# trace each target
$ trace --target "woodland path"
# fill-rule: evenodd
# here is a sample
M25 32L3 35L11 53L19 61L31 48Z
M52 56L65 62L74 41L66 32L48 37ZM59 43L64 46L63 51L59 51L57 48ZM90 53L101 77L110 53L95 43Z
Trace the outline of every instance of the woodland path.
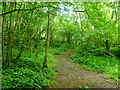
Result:
M64 55L57 55L54 57L58 60L57 65L55 68L55 72L56 71L60 74L53 80L57 83L53 86L51 84L50 88L79 88L81 86L83 87L88 86L90 88L117 88L118 86L116 85L114 80L106 79L107 75L103 74L93 71L89 71L84 69L79 66L79 64L69 61L67 60L71 58L70 57L74 52L73 48L72 50L70 50L66 51Z

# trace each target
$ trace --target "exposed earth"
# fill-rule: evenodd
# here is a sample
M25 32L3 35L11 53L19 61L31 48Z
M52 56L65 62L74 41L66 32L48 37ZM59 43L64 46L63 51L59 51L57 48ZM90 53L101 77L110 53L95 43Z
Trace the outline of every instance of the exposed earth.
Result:
M58 72L59 75L53 80L57 83L55 85L51 85L50 88L81 88L79 87L86 88L84 87L93 88L117 88L118 86L116 85L114 80L108 79L107 80L108 75L107 74L103 74L98 72L93 71L89 71L85 69L82 68L82 66L81 68L79 64L69 61L67 60L71 58L70 57L74 52L73 48L72 50L70 50L66 51L64 55L57 55L54 57L58 60L57 65L55 68L55 71Z

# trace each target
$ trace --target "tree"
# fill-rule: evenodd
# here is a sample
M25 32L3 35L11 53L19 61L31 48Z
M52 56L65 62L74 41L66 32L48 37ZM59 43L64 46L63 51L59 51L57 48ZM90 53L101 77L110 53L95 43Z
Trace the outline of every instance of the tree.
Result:
M5 16L3 16L2 21L2 58L3 64L5 64L4 55L4 28L5 20ZM4 2L3 5L4 9L2 9L4 13L5 11L6 13L6 2Z
M48 25L47 32L46 45L45 53L45 57L43 65L43 67L48 67L47 62L48 64L48 59L49 49L50 37L51 30L50 29L50 9L48 5Z

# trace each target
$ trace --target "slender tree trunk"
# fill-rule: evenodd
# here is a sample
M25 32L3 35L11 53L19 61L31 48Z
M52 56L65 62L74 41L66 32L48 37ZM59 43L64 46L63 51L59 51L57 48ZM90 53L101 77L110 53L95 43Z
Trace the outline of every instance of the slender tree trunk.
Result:
M3 16L2 19L2 58L3 64L5 64L4 57L4 28L5 16ZM6 2L3 2L3 11L6 12Z
M9 23L10 21L9 25L8 34L8 39L7 52L7 58L6 58L8 61L8 66L10 62L11 62L12 58L12 33L11 26L12 22L11 21L12 17L12 13L10 13L10 19ZM11 5L12 6L12 3L10 3L10 7ZM12 8L12 7L11 7L11 8Z
M68 44L71 44L71 34L69 30L67 40Z
M106 50L109 51L110 49L110 45L109 40L106 40Z
M50 32L50 37L51 35L50 40L50 44L53 48L54 47L54 43L53 34L54 33Z
M48 8L48 26L47 33L46 44L45 57L43 65L43 68L48 67L48 64L47 66L48 62L48 58L49 48L50 36L50 19L49 6Z

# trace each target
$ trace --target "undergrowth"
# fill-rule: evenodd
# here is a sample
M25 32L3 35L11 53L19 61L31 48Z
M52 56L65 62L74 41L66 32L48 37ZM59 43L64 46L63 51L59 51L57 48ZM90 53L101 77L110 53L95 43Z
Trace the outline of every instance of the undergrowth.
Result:
M50 52L54 55L64 55L64 52L70 49L72 49L76 46L72 44L64 44L58 47L52 47L50 48Z
M29 55L29 52L25 51L19 61L16 64L12 64L12 62L10 67L5 66L5 65L3 66L2 75L2 88L44 88L49 86L52 82L49 80L53 78L58 74L56 73L51 69L55 66L55 62L56 60L54 59L52 54L49 54L49 57L48 68L46 68L42 69L44 57L44 55L41 51L37 56L36 58L35 53L31 54L33 55Z
M103 73L109 74L110 76L108 78L116 80L117 85L118 83L118 66L117 57L111 53L110 55L106 55L105 51L104 53L105 50L102 51L104 52L97 50L99 49L93 51L92 49L92 53L89 53L89 51L86 51L83 56L80 52L82 51L78 50L75 54L72 55L72 59L71 59L72 61L80 64L80 66L89 70L97 71ZM98 57L97 55L98 53Z

